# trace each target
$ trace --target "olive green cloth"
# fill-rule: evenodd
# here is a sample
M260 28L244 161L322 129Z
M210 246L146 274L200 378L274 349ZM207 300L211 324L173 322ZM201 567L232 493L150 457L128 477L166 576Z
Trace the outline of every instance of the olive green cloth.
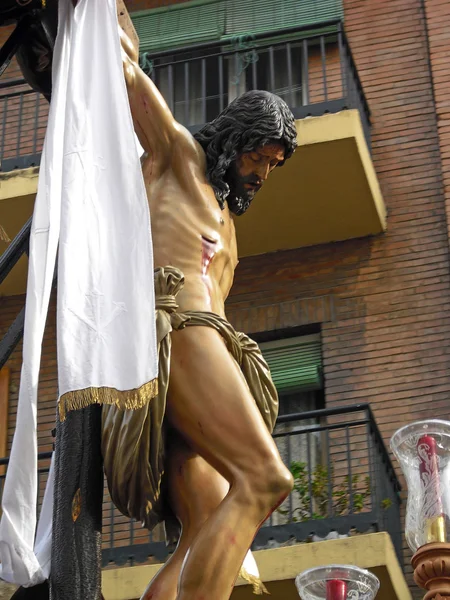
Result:
M214 313L197 311L177 312L176 296L184 284L184 277L180 270L173 267L155 269L155 296L157 340L159 358L158 395L142 408L131 410L122 410L113 405L103 405L102 448L105 471L112 501L123 514L140 521L151 531L160 521L165 521L167 541L175 542L179 534L179 525L167 502L164 484L164 419L170 370L171 344L171 332L190 326L206 326L215 329L223 338L228 350L240 367L267 427L272 432L278 412L278 399L276 389L271 378L269 368L257 344L246 335L235 331L228 321Z

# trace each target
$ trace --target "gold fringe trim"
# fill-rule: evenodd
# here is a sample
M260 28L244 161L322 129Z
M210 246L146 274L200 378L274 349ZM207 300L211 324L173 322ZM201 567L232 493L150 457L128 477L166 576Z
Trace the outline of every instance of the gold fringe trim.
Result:
M253 594L257 595L261 595L266 594L270 595L270 593L260 578L250 574L247 571L244 567L241 567L239 574L240 577L252 585L253 589Z
M9 237L3 227L0 224L0 240L8 243L11 241Z
M80 409L85 408L93 404L110 405L114 405L121 410L133 410L142 408L158 395L158 379L157 378L145 384L139 388L123 391L116 390L115 388L104 387L98 388L93 387L67 392L61 396L58 403L59 417L61 422L65 420L67 412Z

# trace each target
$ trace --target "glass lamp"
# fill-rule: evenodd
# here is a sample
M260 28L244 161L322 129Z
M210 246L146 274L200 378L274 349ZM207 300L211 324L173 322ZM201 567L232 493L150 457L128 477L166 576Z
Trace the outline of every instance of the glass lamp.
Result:
M378 592L379 586L379 581L373 574L366 570L354 566L346 565L329 565L310 569L297 576L295 581L297 589L302 600L373 600Z
M391 448L399 462L406 479L408 491L405 534L407 542L412 551L415 552L424 545L435 542L444 543L449 541L448 537L450 528L448 522L448 516L450 512L450 422L434 419L412 423L398 430L391 439Z

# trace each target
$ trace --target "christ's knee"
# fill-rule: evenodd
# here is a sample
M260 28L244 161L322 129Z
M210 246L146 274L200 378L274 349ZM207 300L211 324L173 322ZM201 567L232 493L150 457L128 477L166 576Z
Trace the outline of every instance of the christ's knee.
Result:
M275 460L270 464L265 463L259 468L252 468L248 473L241 473L235 484L236 495L240 501L242 501L248 509L253 509L257 517L258 521L264 521L286 498L292 490L293 486L293 479L292 475L281 460Z

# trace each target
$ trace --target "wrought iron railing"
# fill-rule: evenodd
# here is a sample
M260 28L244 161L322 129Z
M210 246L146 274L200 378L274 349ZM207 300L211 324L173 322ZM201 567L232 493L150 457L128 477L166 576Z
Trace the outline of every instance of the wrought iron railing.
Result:
M399 482L369 405L363 404L352 406L279 416L274 436L283 458L294 474L295 488L289 497L261 528L254 541L254 549L321 539L338 535L353 535L364 532L385 531L390 534L399 559L402 565ZM103 566L141 563L150 560L163 561L169 556L161 527L150 533L136 523L122 516L112 504L106 491L103 507ZM39 499L43 497L46 475L48 471L50 453L39 455ZM0 465L7 465L9 459L0 459ZM4 473L0 477L0 492L3 486Z
M28 254L31 225L31 218L30 218L5 251L0 258L0 285L11 270L19 260L23 254ZM23 335L25 316L25 306L19 312L1 340L0 341L0 370L6 362Z
M243 36L232 41L224 47L223 43L206 44L153 54L144 53L141 57L141 66L157 85L178 121L194 130L213 118L232 100L243 92L254 89L264 89L275 93L284 98L297 118L333 113L352 108L359 110L367 141L370 142L370 113L345 33L339 20L321 24L319 33L317 26L288 29L277 33L284 38L280 41L272 41L265 35Z
M402 552L400 521L400 485L372 412L368 403L359 405L320 410L282 416L278 419L274 437L285 463L289 465L294 476L294 490L279 510L274 513L261 529L254 540L255 547L264 547L268 544L285 544L291 540L300 541L325 539L331 535L349 535L372 531L386 531L391 535L400 563Z
M366 137L370 143L370 114L345 33L338 21L321 24L319 33L317 26L289 29L278 33L285 38L281 41L270 41L267 36L244 36L224 44L212 43L149 54L141 54L141 65L160 89L177 120L194 131L204 123L212 119L232 100L242 92L253 89L265 89L276 93L285 99L297 118L334 113L351 108L358 108ZM0 83L0 170L7 171L39 164L47 116L47 102L34 92L23 87L23 79Z

